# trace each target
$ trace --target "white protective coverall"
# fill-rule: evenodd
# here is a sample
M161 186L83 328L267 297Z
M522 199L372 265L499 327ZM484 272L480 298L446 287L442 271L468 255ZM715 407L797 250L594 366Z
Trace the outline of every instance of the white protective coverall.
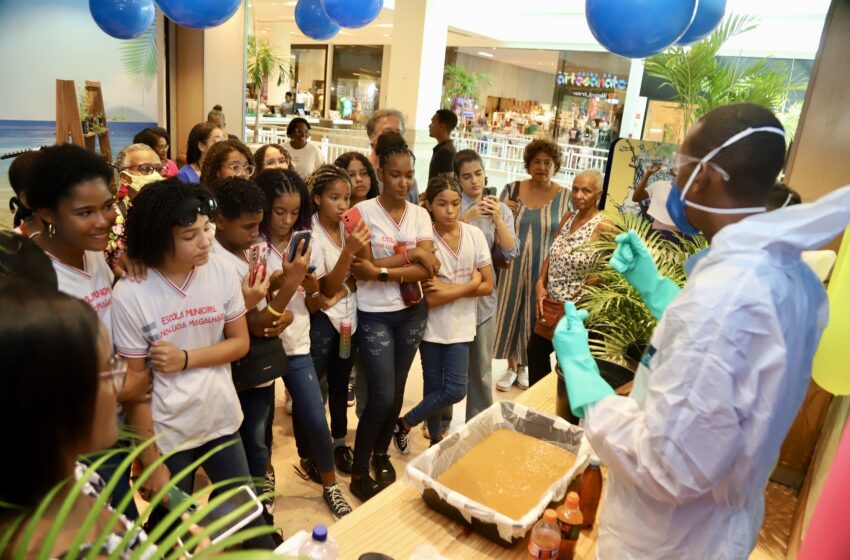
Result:
M750 217L722 229L713 239L708 253L696 265L685 286L664 312L637 373L631 397L609 396L586 408L585 431L593 448L609 470L607 494L601 512L597 553L599 559L746 559L755 545L764 515L763 493L783 442L806 393L814 354L829 315L822 283L800 257L801 250L819 248L845 230L850 220L850 186L817 201Z

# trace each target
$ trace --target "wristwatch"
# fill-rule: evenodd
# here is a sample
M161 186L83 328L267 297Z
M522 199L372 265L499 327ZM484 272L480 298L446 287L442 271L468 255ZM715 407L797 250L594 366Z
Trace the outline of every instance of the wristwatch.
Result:
M382 267L378 276L378 281L382 283L386 283L387 282L389 278L389 274L387 268L383 267Z

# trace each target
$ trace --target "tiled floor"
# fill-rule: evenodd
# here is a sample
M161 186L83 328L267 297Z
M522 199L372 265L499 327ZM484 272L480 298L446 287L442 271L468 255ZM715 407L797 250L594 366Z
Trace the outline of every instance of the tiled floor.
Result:
M283 494L276 500L275 523L287 537L303 529L308 530L316 523L331 524L333 520L321 497L321 490L317 484L303 480L295 474L294 467L298 462L292 430L291 419L284 411L284 395L282 382L278 382L277 386L273 457L277 481L277 491ZM751 560L763 560L784 559L786 546L797 498L795 492L781 485L770 483L766 491L766 515L758 546L751 556ZM406 388L403 411L407 411L417 403L422 394L422 374L418 356L411 370ZM428 447L428 442L418 428L412 440L413 449L409 455L402 456L391 446L390 454L397 471L401 473L409 460ZM353 446L353 441L356 422L354 407L350 407L348 444ZM352 506L356 508L359 502L348 491L349 477L341 475L340 480ZM495 398L511 400L522 391L515 386L509 393L495 392ZM507 366L505 361L494 361L494 379L498 379ZM465 402L455 406L455 422L463 421L465 413Z

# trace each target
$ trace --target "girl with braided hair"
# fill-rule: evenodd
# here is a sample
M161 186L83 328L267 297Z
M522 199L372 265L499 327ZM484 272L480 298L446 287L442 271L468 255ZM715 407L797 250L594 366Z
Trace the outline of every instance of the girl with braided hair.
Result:
M370 231L362 221L351 234L347 234L340 217L349 208L352 188L348 173L343 169L334 165L322 165L309 177L308 184L315 212L312 217L312 237L314 245L320 253L325 274L321 281L322 292L327 298L318 311L311 315L311 355L329 405L336 468L342 472L351 474L353 466L353 451L346 445L347 423L347 393L356 345L353 338L346 357L341 356L340 348L342 324L347 324L349 337L356 332L357 322L356 283L349 270L354 258L369 242Z

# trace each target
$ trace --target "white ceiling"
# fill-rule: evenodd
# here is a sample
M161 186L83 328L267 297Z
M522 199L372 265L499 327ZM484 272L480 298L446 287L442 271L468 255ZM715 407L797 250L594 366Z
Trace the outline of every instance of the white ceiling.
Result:
M604 50L594 39L586 22L584 10L586 0L462 0L462 9L452 9L459 4L454 0L429 0L447 4L448 45L460 47L501 47L519 49L598 51ZM758 28L729 42L721 54L734 55L813 58L817 50L824 20L831 0L727 0L727 13L756 15L759 20ZM294 0L249 0L249 7L254 11L258 32L271 38L280 33L288 33L292 43L314 43L299 32L294 22ZM384 8L376 21L362 29L345 29L329 42L339 44L392 44L394 8L397 0L385 0ZM523 66L527 61L519 55L511 58Z

